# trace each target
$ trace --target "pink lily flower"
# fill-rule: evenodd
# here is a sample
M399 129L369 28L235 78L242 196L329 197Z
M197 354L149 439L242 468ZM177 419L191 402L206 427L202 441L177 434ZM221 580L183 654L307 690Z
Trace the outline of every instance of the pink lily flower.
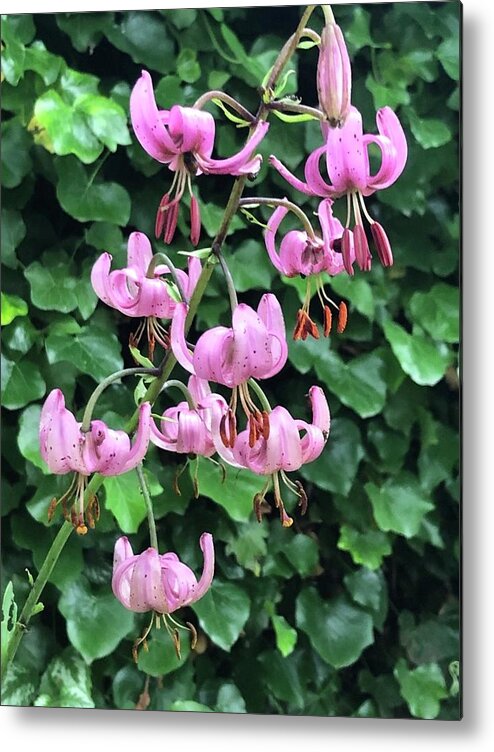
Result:
M351 65L345 41L340 27L333 20L327 23L322 31L316 79L319 102L321 108L326 115L331 127L342 127L349 112L351 101Z
M232 327L217 326L201 335L192 354L185 340L185 325L187 305L177 304L170 331L171 347L176 359L186 370L202 379L224 385L233 390L228 412L222 416L221 433L226 446L232 446L236 436L236 423L235 414L238 397L248 418L255 420L258 431L264 434L268 433L269 419L267 414L259 411L250 397L247 382L250 378L264 379L272 377L284 367L288 354L282 310L275 296L270 293L263 295L256 311L246 304L238 304L232 315Z
M284 407L276 406L269 415L269 435L254 436L251 425L245 430L239 433L233 447L225 446L220 433L220 425L216 416L213 425L213 437L218 454L229 464L235 467L246 468L259 475L271 476L271 480L254 499L257 518L261 518L265 495L272 480L274 488L275 504L279 511L283 526L289 527L294 521L287 514L281 497L279 475L287 486L299 496L303 514L306 510L307 498L300 482L292 482L285 473L296 471L303 465L313 461L319 457L328 439L330 428L330 416L329 407L323 391L320 387L312 386L309 391L309 397L312 409L312 423L301 420L294 419Z
M294 340L305 339L310 335L319 339L319 330L309 314L311 295L311 277L315 277L316 290L323 309L324 319L324 337L330 334L332 323L332 314L328 303L338 310L338 332L342 333L346 324L346 305L342 302L338 305L327 295L319 275L324 271L332 277L342 272L352 264L355 257L352 232L348 246L348 255L345 259L342 253L336 249L340 247L344 229L340 221L332 214L332 199L325 199L319 203L318 214L323 237L314 234L311 238L306 230L291 230L283 237L278 251L276 245L276 234L282 221L289 210L283 206L276 208L268 222L264 236L267 252L275 268L287 277L302 275L307 278L306 287L306 296L302 307L297 313L297 323L293 333Z
M108 476L120 475L136 467L145 456L149 444L151 417L151 405L147 402L140 405L139 412L139 422L133 445L125 432L108 428L102 420L92 420L89 431L85 433L81 431L81 424L65 406L64 396L60 389L54 389L49 393L41 411L39 432L40 452L43 459L54 474L66 474L72 472L76 474L66 494L59 500L65 513L67 499L75 497L78 509L73 508L71 519L78 532L82 534L88 531L84 521L84 494L88 476L95 472ZM54 507L50 507L49 517L53 514Z
M171 189L162 197L156 220L156 236L159 237L164 229L164 241L169 244L172 240L176 229L178 214L178 204L187 186L191 199L191 240L194 245L198 244L201 226L199 205L192 192L191 177L202 174L237 175L257 174L262 160L261 155L251 156L265 135L269 127L266 122L259 122L244 147L233 156L225 159L213 159L212 154L215 137L215 122L212 115L195 108L176 105L169 110L159 110L156 104L151 77L147 71L143 71L132 91L130 101L131 120L135 134L141 145L150 156L168 166L175 174Z
M169 614L202 598L211 586L214 573L214 548L212 535L204 532L200 538L200 545L204 558L203 571L199 582L190 568L179 560L175 553L169 552L160 555L155 548L150 547L141 554L134 555L130 542L125 536L118 539L115 545L112 584L113 593L126 609L139 613L153 611L158 614Z
M97 295L104 303L130 317L142 317L146 319L133 337L133 344L138 342L146 326L150 349L154 349L154 340L158 341L164 348L168 348L168 335L157 319L171 319L175 310L176 302L170 294L164 279L165 275L170 275L170 268L165 264L153 264L153 253L150 241L144 233L134 232L129 235L127 250L127 267L111 271L112 255L105 252L96 260L91 272L91 283ZM187 297L191 297L202 269L200 259L188 256L188 273L177 268L176 273L183 292Z
M361 210L369 222L372 236L381 262L385 267L393 264L393 257L389 241L382 226L371 217L365 207L364 197L391 186L401 174L405 166L407 157L407 143L403 129L395 113L388 106L379 110L376 117L379 136L363 134L361 113L352 105L342 128L332 128L323 122L322 127L325 144L310 155L305 166L305 182L297 178L274 156L270 156L270 162L289 183L298 190L309 195L335 199L346 194L348 206L347 222L342 238L342 250L344 258L349 256L350 232L349 228L352 207L355 221L353 236L356 260L362 270L370 269L371 256L362 220ZM375 144L381 151L381 165L374 175L370 170L368 148L371 143ZM320 173L319 162L324 154L330 183L325 181Z
M186 400L173 407L166 409L163 414L159 429L151 422L150 442L163 449L183 454L194 454L210 458L216 451L211 432L214 413L221 416L227 412L228 406L225 400L221 395L212 393L208 382L195 376L190 376L188 383L188 389L195 403L194 407L189 406Z

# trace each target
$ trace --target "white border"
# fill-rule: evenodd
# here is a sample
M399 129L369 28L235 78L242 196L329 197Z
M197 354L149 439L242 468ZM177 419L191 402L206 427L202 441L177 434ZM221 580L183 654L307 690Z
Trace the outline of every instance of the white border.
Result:
M464 628L464 720L460 722L375 720L241 715L145 713L123 711L49 710L34 708L0 708L2 738L23 748L69 749L73 752L86 751L93 742L97 751L117 746L120 752L153 747L158 752L195 748L240 752L254 748L284 752L335 749L339 752L397 752L415 752L418 744L427 752L449 752L460 749L491 750L494 733L494 674L491 558L494 502L490 493L493 440L487 430L493 422L491 395L493 375L487 353L492 351L491 319L494 251L491 209L487 205L493 148L487 145L494 123L489 109L493 91L492 60L493 45L492 4L479 0L464 1L463 180L463 476ZM24 0L2 0L2 13L77 11L82 10L154 8L153 4L107 0L103 3L31 2ZM173 2L162 7L213 7L213 3L194 1L187 3ZM247 5L301 5L287 0L283 2L243 2ZM216 6L234 6L242 3L218 0Z

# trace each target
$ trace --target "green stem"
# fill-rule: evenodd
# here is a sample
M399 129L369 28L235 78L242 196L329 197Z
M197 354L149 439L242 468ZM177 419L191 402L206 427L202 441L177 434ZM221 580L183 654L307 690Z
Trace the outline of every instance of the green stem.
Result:
M307 216L297 205L285 198L279 199L268 197L255 197L251 198L242 198L239 202L239 208L256 208L257 206L264 205L271 207L280 206L284 207L295 214L299 218L305 229L308 235L313 241L317 240L314 230Z
M218 250L216 255L217 255L219 262L226 280L232 314L238 306L238 300L233 279L230 270L222 253L221 250Z
M182 284L177 273L177 269L166 253L158 252L153 257L151 261L146 274L147 278L153 279L156 266L161 262L164 262L168 267L171 276L179 292L181 298L183 302L188 303L188 299L184 292Z
M251 113L232 97L225 93L219 90L213 90L207 92L197 99L193 106L196 109L200 109L208 102L215 99L219 100L227 104L239 113L243 119L252 124L255 120L255 116Z
M81 426L81 432L86 433L90 430L90 426L94 409L97 401L105 389L115 381L119 380L123 377L131 375L139 375L143 374L154 375L158 375L158 369L152 368L135 367L121 370L111 375L98 385L89 399L85 409Z
M38 573L38 575L28 596L15 627L7 648L5 660L2 664L2 668L1 672L3 677L9 664L14 658L23 635L31 618L44 588L54 568L63 549L73 530L73 526L68 522L64 522L57 534Z
M165 390L171 387L174 387L180 390L184 396L191 410L196 409L196 404L188 388L180 380L172 379L165 382L162 387L162 390Z
M281 112L284 112L300 114L307 114L320 121L326 121L327 119L326 115L319 109L283 99L269 103L269 109Z
M16 624L9 646L5 663L2 667L2 674L13 659L27 624L50 575L73 529L70 523L64 521L40 569L32 590L25 603L21 613L21 621ZM217 263L216 253L222 248L231 222L238 208L238 204L247 180L247 176L239 176L235 181L225 209L221 224L212 246L213 251L205 263L189 304L189 309L185 324L185 334L189 330L203 296ZM283 69L296 48L304 28L315 6L309 6L305 11L295 33L281 51L271 73L268 83L270 87L274 86ZM160 373L149 386L142 401L148 401L153 404L177 362L172 352L169 350L160 369ZM103 483L105 477L96 473L87 486L85 497L86 502L93 496ZM256 122L268 116L269 110L265 103L261 103L256 116ZM137 409L127 424L127 433L133 431L137 425L138 417ZM254 128L252 125L249 136Z
M156 527L152 503L146 480L144 475L142 462L136 466L136 471L143 496L145 501L148 521L150 536L150 545L158 552L158 545Z
M257 395L265 411L269 414L272 410L271 406L264 392L257 382L251 377L248 381L249 386L253 389Z

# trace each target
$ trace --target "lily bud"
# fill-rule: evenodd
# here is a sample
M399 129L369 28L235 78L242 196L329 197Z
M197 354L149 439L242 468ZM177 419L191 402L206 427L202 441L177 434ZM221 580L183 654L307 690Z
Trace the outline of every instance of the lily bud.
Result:
M317 72L317 88L320 107L326 115L331 127L342 127L349 112L351 96L351 66L349 56L341 29L334 21L328 20L322 32Z

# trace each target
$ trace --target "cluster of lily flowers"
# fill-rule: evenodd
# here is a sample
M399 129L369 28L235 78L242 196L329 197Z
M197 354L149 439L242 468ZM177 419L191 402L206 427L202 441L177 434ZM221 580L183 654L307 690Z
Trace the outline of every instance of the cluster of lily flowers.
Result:
M278 375L285 366L288 354L285 323L280 304L273 293L263 294L256 309L234 299L230 326L216 326L201 334L194 345L187 340L188 307L201 274L201 260L189 254L187 271L176 268L164 253L154 254L150 240L141 232L132 232L128 240L127 267L112 271L112 255L103 252L90 273L93 287L101 301L125 315L142 320L130 343L136 346L145 330L152 355L156 343L171 351L180 365L190 374L187 385L180 385L185 400L165 410L156 424L148 401L140 404L138 425L132 442L125 432L111 429L98 419L84 427L66 407L61 390L53 389L42 408L40 427L41 454L53 474L75 474L66 495L51 504L49 515L60 502L65 516L81 535L94 525L98 515L97 497L84 501L89 475L116 476L137 467L145 457L150 442L164 451L210 458L216 455L228 466L248 469L265 479L252 505L259 522L270 508L265 499L271 488L282 525L289 528L293 520L284 507L281 483L297 496L301 514L307 509L307 497L301 483L288 476L321 455L330 433L330 411L323 390L315 384L308 393L312 422L293 416L281 405L271 408L258 382ZM372 256L362 217L366 218L379 260L386 268L394 262L391 247L383 227L366 211L365 198L395 182L406 164L407 144L398 118L388 106L379 110L376 116L378 135L364 134L361 114L351 103L351 66L340 27L328 18L320 39L317 81L321 119L322 144L306 160L303 180L291 173L275 155L268 162L296 190L319 200L317 212L320 228L316 230L302 210L286 199L241 199L239 207L271 205L274 209L264 231L265 248L276 270L288 277L302 275L307 281L307 294L294 326L293 339L319 338L319 328L309 314L313 282L323 310L323 336L331 334L332 308L338 312L337 332L344 330L347 314L345 303L335 304L325 291L320 275L354 274L354 263L364 272L371 268ZM245 146L235 155L221 160L212 157L215 139L215 119L198 105L161 110L157 108L150 73L143 71L131 94L130 109L134 134L147 153L174 173L172 184L159 203L155 226L155 235L169 245L175 236L181 199L187 190L190 197L190 241L197 247L201 232L200 206L191 186L194 177L201 175L256 176L261 164L261 155L252 155L268 131L268 122L253 120ZM160 555L154 546L135 556L127 537L120 537L115 546L112 586L115 596L129 610L165 616L201 598L211 586L214 570L213 536L205 531L199 540L205 563L200 579L172 552ZM285 233L278 247L277 238L282 222L291 210L299 219L302 227ZM344 226L333 214L333 203L341 198L347 201L347 218ZM381 166L372 174L368 149L372 143L381 151ZM229 391L229 399L212 389L211 383ZM319 165L324 159L326 176Z

